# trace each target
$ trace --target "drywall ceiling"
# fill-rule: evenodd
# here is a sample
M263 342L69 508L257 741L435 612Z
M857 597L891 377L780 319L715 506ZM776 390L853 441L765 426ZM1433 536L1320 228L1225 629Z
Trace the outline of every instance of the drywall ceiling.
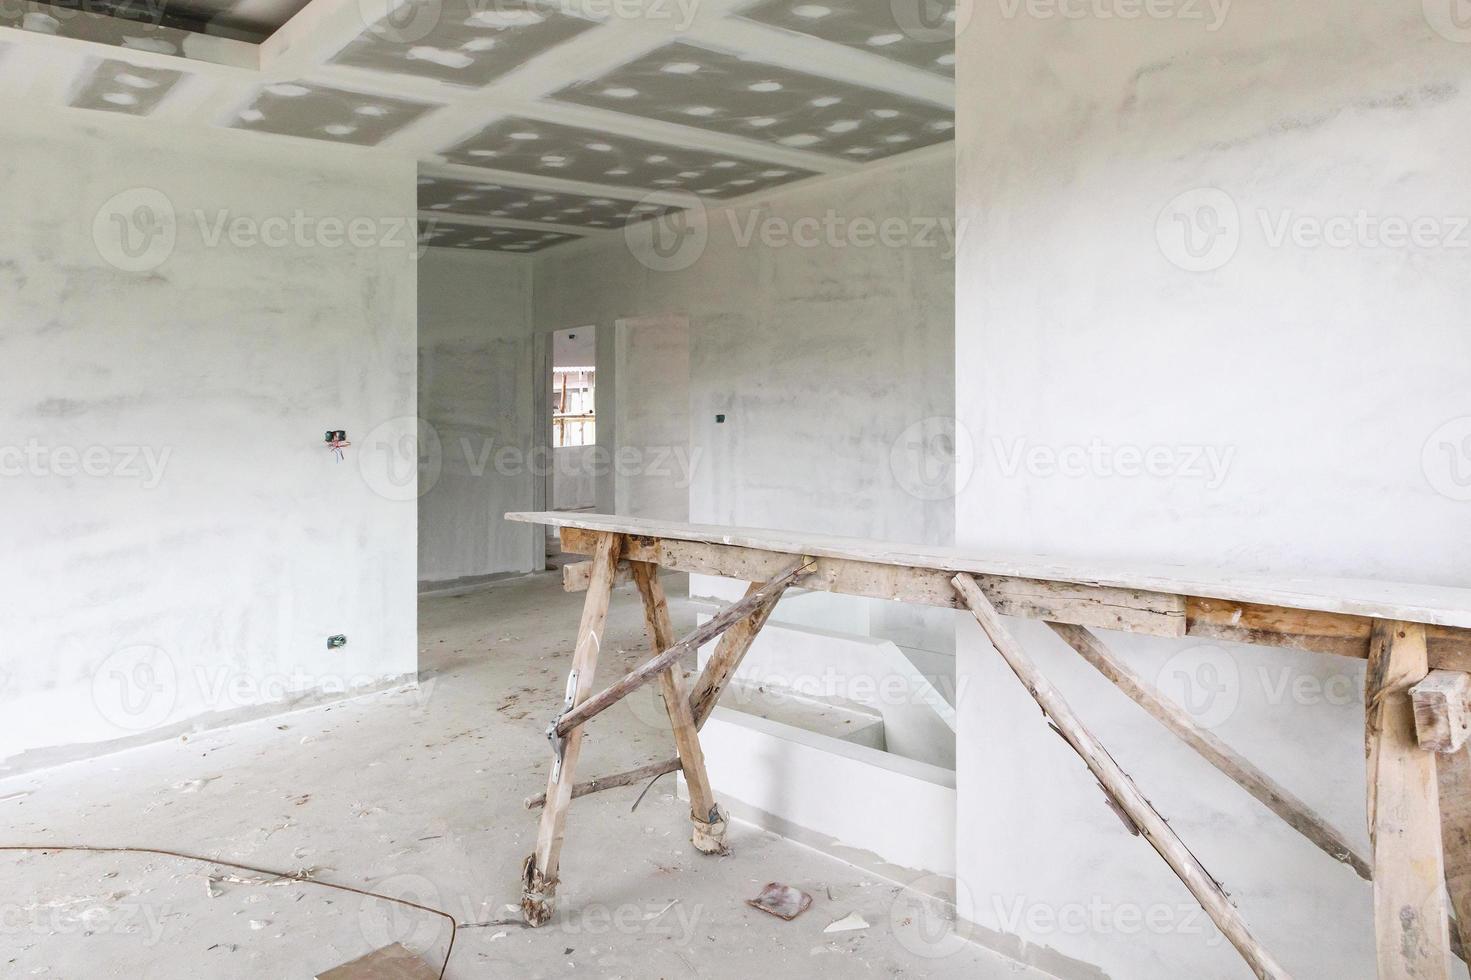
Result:
M686 191L720 199L733 198L815 175L806 168L784 166L676 145L670 142L653 142L606 131L568 126L522 117L508 117L497 120L444 153L446 161L528 175L552 175L567 179L625 187Z
M80 80L80 84L68 104L74 107L146 116L155 110L184 77L182 72L155 68L139 67L120 61L108 59L95 61L90 69Z
M956 12L955 3L934 3L929 0L916 0L912 3L880 3L873 0L827 0L823 3L811 3L800 0L769 0L747 9L742 16L758 22L872 53L953 78L955 58L954 47Z
M0 97L30 107L58 106L138 117L153 125L225 128L268 139L309 140L420 160L421 207L426 243L437 246L528 252L583 238L620 234L623 225L709 202L737 203L794 182L852 173L867 165L953 138L955 0L392 0L109 0L66 7L26 0L0 7L0 44L14 49L0 60Z
M563 232L553 232L511 227L501 227L488 223L470 223L462 221L427 219L420 224L420 239L423 244L438 247L464 248L478 250L530 253L565 242L576 240L579 236Z
M553 99L727 133L737 133L746 138L814 152L876 159L950 139L953 110L916 100L682 42L674 42L591 80L578 81L553 95Z
M228 124L235 128L373 146L417 120L434 107L429 104L351 91L304 82L270 84L260 88Z

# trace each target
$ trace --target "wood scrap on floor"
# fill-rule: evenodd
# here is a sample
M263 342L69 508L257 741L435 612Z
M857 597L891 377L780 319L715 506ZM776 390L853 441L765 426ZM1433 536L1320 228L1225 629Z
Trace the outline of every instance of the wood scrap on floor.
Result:
M317 975L316 980L438 980L439 974L422 959L400 944L395 943L351 962Z
M746 905L769 913L790 922L812 906L812 896L791 886L774 882L767 884L757 898L747 900Z

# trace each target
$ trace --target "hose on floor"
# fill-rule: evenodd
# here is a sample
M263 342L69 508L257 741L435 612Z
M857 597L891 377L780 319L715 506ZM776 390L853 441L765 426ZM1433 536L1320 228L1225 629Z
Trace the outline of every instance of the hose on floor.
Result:
M316 879L299 872L284 872L171 850L136 847L107 847L76 845L0 845L0 852L72 852L102 854L132 854L162 856L195 863L212 865L288 881L294 881L380 900L443 918L450 923L450 940L439 973L439 980L443 980L452 955L459 926L455 918L447 912L405 900L355 887Z

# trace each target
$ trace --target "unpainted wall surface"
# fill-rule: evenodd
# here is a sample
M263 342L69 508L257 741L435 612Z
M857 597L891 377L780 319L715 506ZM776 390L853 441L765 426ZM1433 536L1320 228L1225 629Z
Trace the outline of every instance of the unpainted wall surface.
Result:
M504 513L531 506L539 468L531 452L534 427L534 347L531 329L532 267L525 257L429 248L420 263L419 320L419 378L422 415L418 471L419 513L419 581L440 583L501 573L530 571L542 566L536 527L503 521Z
M677 475L690 471L697 462L691 458L690 433L690 329L687 317L677 316L625 319L617 321L615 373L618 389L615 404L619 413L615 425L624 459L617 459L614 471L616 512L623 515L673 521L688 521L690 510L689 488Z
M415 674L414 504L395 497L387 467L371 446L413 434L401 421L414 418L415 207L412 168L335 149L304 152L229 134L153 138L119 117L38 118L12 106L0 126L0 397L0 522L7 558L0 566L0 758L23 767L95 751L99 744L141 739L348 690L400 681ZM324 441L326 429L345 429L354 445L339 463ZM344 227L357 218L372 226L371 245L351 247ZM329 651L328 636L346 635L347 647Z
M973 549L1214 564L1254 571L1381 577L1464 585L1471 532L1471 385L1471 241L1467 240L1471 38L1434 19L1442 5L1241 0L1229 5L1161 5L1171 16L1067 18L981 5L959 41L959 216L971 221L957 266L957 417L975 466L960 470L957 543ZM959 635L959 888L967 916L987 927L1124 977L1239 977L1245 968L1148 845L1127 835L1088 776L973 625ZM1370 886L1312 846L1168 735L1037 624L1015 624L1029 652L1225 887L1260 938L1295 976L1373 976ZM1365 849L1361 662L1311 654L1104 635L1120 654L1227 742L1299 795Z
M690 454L668 476L688 487L691 521L803 529L930 543L948 543L953 527L953 503L924 484L908 438L925 419L953 412L953 156L942 148L905 163L771 195L769 203L749 212L710 211L704 224L678 225L660 250L634 232L613 241L572 244L536 257L536 321L543 330L578 323L598 323L602 365L613 365L617 318L685 315L690 322ZM600 418L611 421L625 414L608 397L621 389L615 378L600 377ZM897 219L896 233L881 243L867 223ZM598 443L611 452L619 443L615 425L602 424ZM612 508L612 481L603 481L599 509Z

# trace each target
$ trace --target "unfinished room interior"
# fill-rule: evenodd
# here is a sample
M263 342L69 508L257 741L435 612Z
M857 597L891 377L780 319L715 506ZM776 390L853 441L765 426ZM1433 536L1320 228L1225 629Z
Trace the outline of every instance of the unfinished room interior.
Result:
M1450 0L0 0L0 977L345 980L786 978L1467 980L1471 909L1471 4Z

